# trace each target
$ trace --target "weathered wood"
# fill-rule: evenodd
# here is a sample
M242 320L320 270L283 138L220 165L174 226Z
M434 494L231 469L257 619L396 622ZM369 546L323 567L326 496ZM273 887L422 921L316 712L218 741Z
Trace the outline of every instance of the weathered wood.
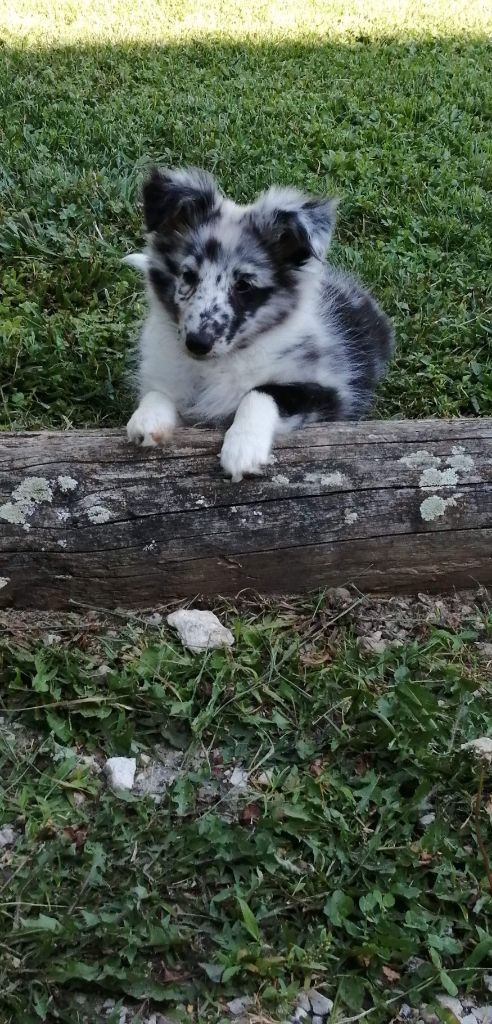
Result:
M279 440L275 463L266 477L235 484L223 479L217 458L221 436L202 430L180 430L167 451L132 448L120 431L0 434L0 606L66 608L74 601L102 607L150 605L169 598L207 594L233 595L249 587L260 592L292 592L353 582L363 590L396 592L458 587L492 582L492 419L368 422L312 428Z

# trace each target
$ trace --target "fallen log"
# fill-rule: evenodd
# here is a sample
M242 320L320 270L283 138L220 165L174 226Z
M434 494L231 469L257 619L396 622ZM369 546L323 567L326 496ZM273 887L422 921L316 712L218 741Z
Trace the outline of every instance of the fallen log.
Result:
M168 450L134 449L120 431L85 431L0 434L0 606L48 609L73 608L78 602L100 608L148 606L166 599L208 594L234 595L249 588L263 593L293 592L355 583L363 591L403 592L446 589L492 583L492 419L367 422L314 427L279 440L275 462L266 476L234 484L223 478L217 457L221 436L197 429L179 431Z

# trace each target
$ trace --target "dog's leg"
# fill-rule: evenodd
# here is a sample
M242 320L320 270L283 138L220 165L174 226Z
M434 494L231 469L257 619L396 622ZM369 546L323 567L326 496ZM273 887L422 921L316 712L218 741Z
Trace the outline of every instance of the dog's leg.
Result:
M253 390L246 395L240 403L231 427L226 432L220 456L221 465L225 473L232 478L233 482L238 482L246 475L260 475L271 460L271 454L275 432L279 419L278 405L271 396Z
M168 441L172 434L176 423L176 410L172 401L165 395L157 391L149 391L142 398L138 407L127 424L127 433L129 440L140 445L148 447L162 446Z

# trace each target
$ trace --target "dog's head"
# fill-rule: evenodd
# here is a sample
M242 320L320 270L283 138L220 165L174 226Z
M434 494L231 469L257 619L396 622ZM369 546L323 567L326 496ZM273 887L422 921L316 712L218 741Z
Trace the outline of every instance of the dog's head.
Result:
M222 356L234 349L245 347L258 335L281 323L297 303L303 276L312 271L324 257L333 230L336 203L328 199L311 197L289 188L270 188L251 206L239 206L222 195L212 177L204 171L192 169L167 171L154 168L143 186L144 210L149 242L147 253L126 258L128 262L145 270L152 290L177 325L178 334L189 354L197 358Z

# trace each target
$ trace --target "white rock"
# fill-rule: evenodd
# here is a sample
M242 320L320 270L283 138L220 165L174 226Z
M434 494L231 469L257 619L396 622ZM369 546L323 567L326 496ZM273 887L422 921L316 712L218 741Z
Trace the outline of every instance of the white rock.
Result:
M9 846L13 846L16 842L18 838L18 834L15 829L11 826L7 824L0 828L0 848Z
M381 654L385 652L388 646L388 641L381 638L380 634L378 633L371 635L358 637L358 646L362 653L373 654Z
M408 1004L404 1003L400 1005L399 1017L404 1020L411 1019L413 1015L413 1010Z
M477 1019L474 1013L470 1013L460 1018L460 1024L478 1024Z
M492 1006L488 1005L489 1006L479 1006L474 1009L474 1014L479 1024L492 1024Z
M249 778L248 773L245 769L236 766L228 775L228 780L231 787L238 789L244 789L247 787Z
M420 824L425 827L431 824L435 821L435 813L431 812L423 815L420 819Z
M478 759L492 764L492 737L484 736L461 745L461 750L469 750Z
M167 620L168 624L176 629L183 644L194 653L200 653L211 648L229 647L233 645L234 641L233 635L230 630L223 626L212 611L189 610L181 609L168 615Z
M105 765L105 770L110 786L115 790L132 790L136 771L136 759L124 757L113 757L108 759Z
M245 1012L253 1003L253 999L248 996L244 996L235 998L227 1003L227 1006L230 1013L237 1016Z
M308 1018L308 1012L300 1006L296 1008L294 1013L293 1020L297 1022L304 1020Z
M266 787L267 788L271 786L274 775L273 769L266 769L257 776L255 780L256 784L262 787Z
M299 992L296 1002L298 1011L300 1009L306 1013L311 1011L311 1003L308 995L306 991L303 990Z
M312 1024L324 1024L325 1020L325 1018L320 1016L313 1016L312 1019Z
M309 998L311 1006L312 1014L324 1017L331 1013L333 1006L333 1001L316 990L310 989L307 994Z
M443 1007L448 1009L461 1021L462 1014L463 1010L461 1001L456 998L443 994L437 996L437 1002Z

